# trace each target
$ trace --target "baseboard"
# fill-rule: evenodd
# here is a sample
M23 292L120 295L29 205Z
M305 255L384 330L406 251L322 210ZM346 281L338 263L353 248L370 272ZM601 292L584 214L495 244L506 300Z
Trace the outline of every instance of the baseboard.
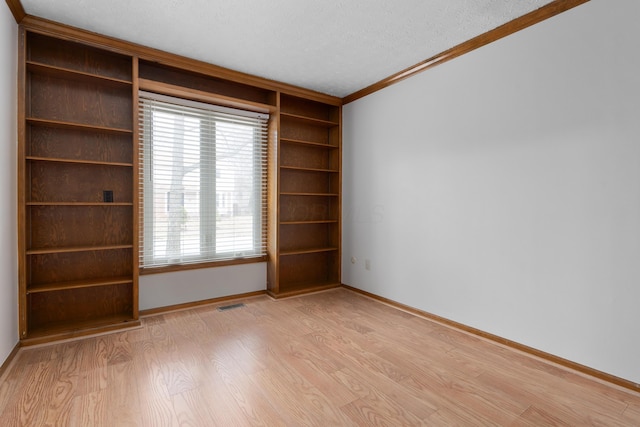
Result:
M8 356L4 362L0 367L0 381L3 377L3 376L8 369L11 364L14 360L21 346L21 342L18 342Z
M184 310L201 306L215 304L232 300L248 298L257 296L266 295L266 290L262 290L260 291L255 291L246 293L227 296L203 300L198 301L167 306L144 310L139 313L140 317L144 317L156 315L179 310Z
M511 348L531 355L547 361L581 373L598 379L636 392L640 392L640 384L594 369L589 367L554 355L519 343L442 317L434 314L417 309L384 297L343 284L344 288L410 313L480 337L487 339Z

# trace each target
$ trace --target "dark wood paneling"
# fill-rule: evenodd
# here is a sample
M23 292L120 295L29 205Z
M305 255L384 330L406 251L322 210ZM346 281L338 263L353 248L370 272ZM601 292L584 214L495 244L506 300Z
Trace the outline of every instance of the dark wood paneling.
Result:
M265 104L269 104L274 101L273 92L258 87L247 85L184 70L144 61L140 61L139 66L139 77L145 79L161 82L202 91Z
M128 81L132 81L131 58L81 44L50 37L35 33L29 33L27 42L29 46L27 60L39 63L112 78Z
M338 220L338 206L333 197L307 196L293 196L281 195L280 206L280 222L300 221ZM299 237L303 239L304 235Z
M122 163L133 163L133 145L131 136L124 134L113 134L77 129L66 129L41 126L27 126L27 156L55 158Z
M319 193L338 194L340 189L338 186L337 174L324 172L317 172L286 169L281 169L281 175L282 179L280 189L282 193Z
M32 255L28 257L30 275L28 279L30 284L58 283L65 282L106 278L117 276L132 276L133 255L131 249L118 249L120 250L94 251Z
M305 250L317 248L336 248L340 245L337 236L337 223L329 223L325 224L308 224L282 225L280 231L280 251L284 252ZM304 235L304 239L299 238Z
M337 107L307 99L285 95L283 94L281 104L281 112L284 113L302 116L328 121L335 121L335 112Z
M309 123L303 123L287 117L281 117L281 138L292 139L325 144L329 144L329 129L323 127L315 126Z
M280 290L283 292L300 287L301 285L310 287L314 285L326 284L339 282L339 274L335 268L337 252L324 252L320 253L286 256L281 257L280 262Z
M29 117L98 126L109 127L132 130L132 116L131 87L111 88L107 90L99 84L94 84L87 82L80 82L43 75L30 73L29 79L30 89L30 101L27 113Z
M107 330L137 318L137 279L134 275L133 200L133 92L134 88L132 58L71 41L29 32L23 25L20 29L19 100L19 163L20 285L20 335L23 340L48 340L51 336L66 337L98 330ZM104 204L104 190L113 191L113 203Z
M321 147L307 146L300 144L285 144L283 146L281 161L282 166L292 166L313 168L322 169L331 169L330 158L330 150Z
M89 202L94 203L103 202L103 190L113 190L113 201L117 203L132 203L133 197L132 171L131 167L65 163L45 161L29 161L30 178L30 202Z
M31 294L28 296L30 309L29 328L36 331L49 328L53 330L66 325L97 322L102 318L131 315L133 309L131 284L124 284L105 287L66 290Z
M68 247L85 246L120 245L132 244L132 206L31 206L30 211L30 249L64 248Z

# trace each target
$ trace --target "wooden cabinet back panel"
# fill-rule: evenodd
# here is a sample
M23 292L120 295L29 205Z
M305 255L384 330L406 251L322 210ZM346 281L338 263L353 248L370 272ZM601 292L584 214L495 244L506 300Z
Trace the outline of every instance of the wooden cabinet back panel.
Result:
M68 80L45 75L31 74L29 79L30 91L27 113L30 118L53 120L89 125L132 130L132 112L131 89L125 86L121 88L111 87L107 89L98 84Z
M28 47L27 60L49 65L116 79L132 81L132 73L131 58L77 43L28 32L27 43Z
M41 126L29 126L27 130L27 156L93 161L100 161L122 163L133 163L133 145L131 136L124 134L115 134L82 130L57 128Z
M286 291L288 286L295 286L301 284L316 284L339 283L339 273L337 269L337 252L328 252L326 253L320 253L286 256L280 258L280 272L281 290Z
M118 250L77 252L30 255L28 261L28 284L58 283L80 280L87 280L132 275L133 267L132 249L118 249Z
M298 144L283 144L281 152L281 165L286 166L302 167L322 169L331 169L329 150L322 148L316 148L312 146L306 146Z
M109 190L113 191L113 202L131 203L133 199L133 180L131 167L120 166L92 165L41 161L31 161L28 168L31 176L30 202L103 202L103 190Z
M216 94L245 100L265 104L274 105L275 96L273 91L217 78L201 74L173 68L171 67L144 61L140 61L139 68L139 74L140 78L166 83Z
M335 111L339 108L337 107L309 100L283 94L281 97L281 112L291 114L322 120L329 121L335 120Z
M132 206L80 206L32 206L30 210L31 233L30 240L30 249L60 248L82 246L119 245L132 244L133 221L132 214Z
M327 128L297 121L286 117L281 117L281 138L298 140L326 144L330 144L329 131Z
M332 193L337 194L339 190L337 174L322 172L317 172L281 169L281 174L282 178L280 191L284 193Z
M338 220L338 203L330 197L310 196L293 196L281 195L280 206L280 222L299 221L311 221L334 220Z
M113 286L88 288L29 294L29 302L30 311L29 324L30 329L55 328L57 323L71 323L94 322L98 319L121 315L132 315L133 309L132 284L123 284Z
M282 225L280 231L280 251L294 251L321 248L339 247L337 228L337 224L297 224L295 225Z

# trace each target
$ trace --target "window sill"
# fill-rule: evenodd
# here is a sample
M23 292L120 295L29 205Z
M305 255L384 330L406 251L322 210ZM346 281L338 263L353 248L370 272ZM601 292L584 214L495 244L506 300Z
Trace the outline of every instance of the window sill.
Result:
M260 257L245 258L239 259L227 260L208 262L200 263L178 264L159 267L140 268L139 273L141 275L147 275L189 270L197 269L221 267L226 266L246 264L259 263L267 261L267 255Z

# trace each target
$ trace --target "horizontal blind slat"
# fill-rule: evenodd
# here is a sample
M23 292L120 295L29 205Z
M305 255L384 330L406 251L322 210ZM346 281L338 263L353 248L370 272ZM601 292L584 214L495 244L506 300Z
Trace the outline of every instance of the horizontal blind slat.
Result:
M266 190L268 115L231 109L140 92L140 106L138 121L140 129L139 152L141 187L140 202L140 266L150 267L264 256L266 252Z

